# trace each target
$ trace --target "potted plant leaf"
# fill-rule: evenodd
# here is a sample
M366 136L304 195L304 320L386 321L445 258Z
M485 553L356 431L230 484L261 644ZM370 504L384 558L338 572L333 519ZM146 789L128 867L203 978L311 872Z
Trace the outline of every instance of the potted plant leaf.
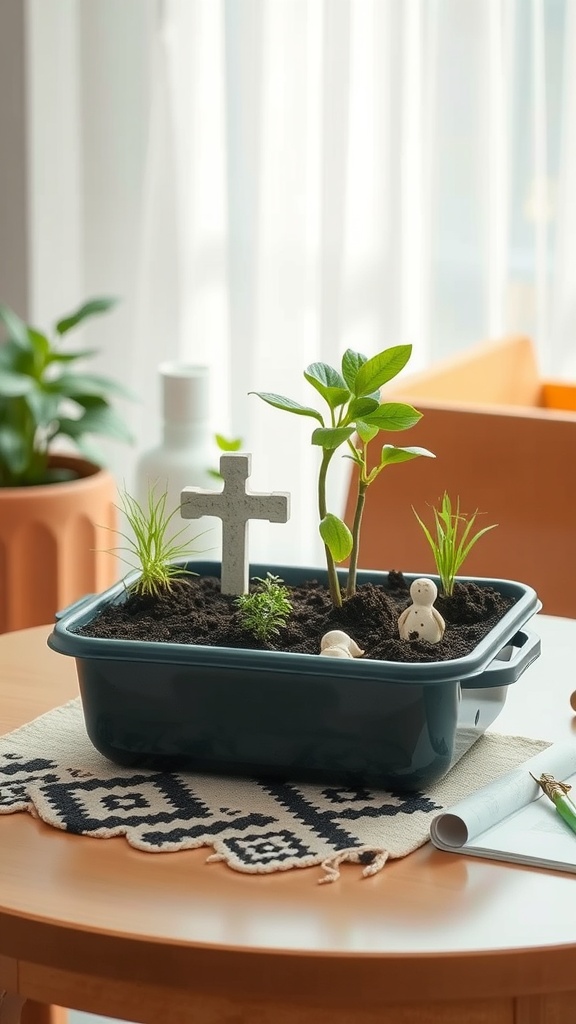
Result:
M426 450L384 443L373 457L370 445L379 434L408 429L420 418L413 407L381 402L379 388L403 368L411 352L403 345L368 358L350 351L343 356L341 372L320 363L307 368L304 376L327 405L328 413L275 394L259 393L269 405L314 420L311 442L319 448L318 519L326 554L326 568L248 564L245 542L247 520L254 517L286 522L289 496L253 494L247 487L251 458L244 453L224 453L219 464L224 487L216 493L186 487L182 494L181 515L188 520L215 514L223 519L222 564L183 558L161 594L141 593L142 565L108 592L87 598L62 614L48 641L52 649L76 659L87 732L102 753L121 764L184 764L192 769L416 790L438 780L499 714L508 688L539 653L539 639L524 626L540 606L533 588L514 581L458 578L463 591L471 592L463 622L445 612L446 630L438 643L399 635L398 620L410 602L410 588L421 574L359 570L355 560L364 503L372 481L390 467L432 454ZM341 446L358 468L358 497L352 524L346 524L326 506L326 475L335 453ZM326 632L338 640L323 649ZM349 571L336 565L350 557ZM151 516L151 534L158 532Z
M25 322L10 308L0 304L0 319L6 336L0 347L0 632L50 622L58 608L90 590L99 591L117 579L113 561L104 552L102 527L116 524L116 486L110 473L102 467L102 457L92 438L101 434L125 442L132 438L113 405L114 397L127 394L122 387L106 377L86 372L85 361L95 354L92 350L68 348L64 343L69 332L89 318L109 311L116 301L109 298L93 298L56 323L50 335Z

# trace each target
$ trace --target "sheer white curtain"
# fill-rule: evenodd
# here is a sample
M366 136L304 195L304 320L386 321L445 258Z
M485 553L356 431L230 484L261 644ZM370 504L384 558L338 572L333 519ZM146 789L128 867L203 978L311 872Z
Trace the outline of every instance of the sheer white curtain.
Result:
M150 137L140 238L133 384L150 399L140 414L139 431L143 447L158 433L149 409L155 406L156 364L168 354L211 366L211 404L214 429L241 435L253 458L253 488L292 492L292 517L289 526L252 526L251 557L296 562L317 561L315 484L317 453L309 444L310 421L271 409L248 391L275 391L309 404L317 398L301 376L306 364L319 359L336 365L347 346L371 354L390 344L413 344L412 370L487 337L521 329L536 337L545 373L573 374L576 285L574 170L576 147L576 108L573 61L564 58L576 44L576 10L564 0L166 0L158 6L155 29ZM346 463L333 488L332 509L341 511Z

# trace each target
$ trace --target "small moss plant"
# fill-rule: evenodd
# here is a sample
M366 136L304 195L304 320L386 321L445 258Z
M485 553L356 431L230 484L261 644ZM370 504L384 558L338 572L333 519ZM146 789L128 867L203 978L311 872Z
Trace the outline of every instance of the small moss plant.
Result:
M183 536L187 531L186 525L170 539L167 535L168 527L175 515L180 513L178 507L168 514L166 510L167 491L156 497L154 487L148 493L146 506L141 505L135 498L125 491L121 493L119 511L123 512L133 532L133 536L118 531L128 544L114 550L132 552L133 560L119 557L133 568L139 569L140 574L130 586L130 591L140 595L158 596L172 589L176 580L191 573L181 566L173 564L173 560L190 555L190 540L184 541Z
M433 507L435 535L425 524L413 508L414 513L432 550L444 594L449 598L453 595L455 579L458 572L473 547L480 538L498 524L493 524L473 533L474 526L478 513L478 509L470 516L460 511L460 501L458 497L454 512L448 492L444 492L439 509Z
M343 355L340 372L326 363L316 362L307 367L304 377L328 404L327 421L320 412L277 394L256 392L268 404L285 411L315 419L321 425L312 432L311 442L322 450L318 481L319 532L324 543L331 599L335 606L342 606L342 597L335 564L351 556L345 597L355 594L361 523L367 489L386 466L407 461L420 456L435 457L427 449L416 447L397 447L390 444L384 445L375 464L369 468L368 445L382 431L401 431L414 426L422 415L409 404L381 401L379 389L398 374L408 362L412 350L410 345L401 345L386 349L371 358L349 349ZM328 468L335 453L343 445L348 446L348 455L358 467L358 490L352 529L327 509L326 483ZM351 438L356 435L356 444Z
M280 628L284 626L292 610L288 589L280 578L268 572L266 578L254 577L258 585L252 593L242 595L236 599L242 623L258 640L266 640L279 633Z

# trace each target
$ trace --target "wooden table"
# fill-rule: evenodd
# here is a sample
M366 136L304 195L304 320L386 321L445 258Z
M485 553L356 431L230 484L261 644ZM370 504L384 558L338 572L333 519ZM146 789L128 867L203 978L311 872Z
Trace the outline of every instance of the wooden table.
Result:
M405 859L388 864L378 876L360 880L357 868L344 866L340 882L319 887L317 867L253 878L219 864L205 865L206 850L154 856L131 849L123 838L104 841L61 833L23 813L0 817L0 988L11 993L0 1006L0 1024L17 1021L21 999L30 1000L28 1022L44 1019L39 1004L55 1004L155 1024L435 1024L572 1024L576 1019L576 877L567 874L518 867L438 852L429 844ZM496 723L498 731L562 740L575 735L576 723L568 698L576 683L576 621L538 616L535 625L542 638L543 655L510 691L507 705ZM42 627L0 637L0 732L8 731L72 697L77 692L74 662L46 649L47 628Z

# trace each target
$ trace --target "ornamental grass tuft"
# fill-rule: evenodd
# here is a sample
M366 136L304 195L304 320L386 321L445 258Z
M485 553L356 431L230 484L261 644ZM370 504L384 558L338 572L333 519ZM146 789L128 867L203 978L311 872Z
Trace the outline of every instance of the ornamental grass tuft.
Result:
M470 516L460 511L460 499L457 498L455 511L453 511L451 499L445 490L442 498L440 508L433 508L435 537L413 508L414 514L432 550L437 570L444 593L448 598L453 595L455 578L472 548L483 535L496 527L496 523L472 533L478 513L478 509Z
M126 545L112 550L132 552L133 560L120 556L123 562L139 570L139 575L129 587L130 591L140 595L157 597L173 588L175 582L184 576L193 574L183 566L174 564L175 560L192 555L190 546L196 538L183 538L187 531L186 525L173 536L168 536L168 529L175 515L179 513L179 506L167 514L166 507L167 491L156 497L155 488L150 489L145 507L126 491L121 494L119 511L123 512L133 532L133 536L119 531L119 535L127 541Z

